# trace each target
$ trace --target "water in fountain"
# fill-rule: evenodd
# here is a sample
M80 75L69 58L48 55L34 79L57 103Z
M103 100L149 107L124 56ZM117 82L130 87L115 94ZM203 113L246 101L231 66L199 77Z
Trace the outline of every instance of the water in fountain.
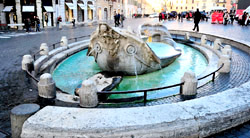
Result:
M181 44L176 44L182 51L182 55L174 62L170 65L166 67L161 70L146 74L134 76L124 76L122 82L112 91L118 91L135 90L135 88L144 89L160 87L175 84L180 82L180 79L186 71L190 70L194 72L194 73L198 75L202 73L205 69L207 65L207 62L204 56L198 51L188 46ZM93 57L89 57L88 60L86 54L87 50L78 53L72 56L65 60L56 68L52 74L57 86L64 91L73 94L76 87L84 80L92 76L101 71L97 64L95 62ZM167 92L154 93L150 93L148 99L152 99L178 93L178 88L171 90L167 89ZM158 55L164 54L165 56L168 47L163 47L161 43L149 43L150 48L158 52ZM129 94L127 95L112 95L109 97L110 99L114 98L124 98L134 96L141 96L141 94ZM137 80L137 84L133 83ZM172 46L169 50L171 51Z

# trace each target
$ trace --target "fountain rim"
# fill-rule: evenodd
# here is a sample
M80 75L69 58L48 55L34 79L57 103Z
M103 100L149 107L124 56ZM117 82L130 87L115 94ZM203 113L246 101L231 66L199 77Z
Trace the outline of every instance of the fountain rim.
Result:
M61 100L62 101L71 103L75 103L79 101L79 97L75 96L71 94L69 94L65 92L64 92L58 88L57 89L57 99ZM52 73L55 67L59 62L57 61L58 63L53 64L51 68L50 69L50 73ZM207 59L209 63L209 59L208 59L206 54L203 52L201 51L203 50L199 50ZM68 56L64 58L64 59L60 60L60 62L65 59L70 55L66 55ZM87 43L88 40L89 42L89 39L85 40L83 40ZM74 39L76 38L72 38L70 39ZM70 95L70 99L69 97L68 95ZM179 85L182 84L181 82ZM84 50L86 48L85 46ZM209 81L208 79L207 83ZM69 98L64 98L67 97ZM69 49L68 47L67 49ZM34 76L33 78L35 78ZM37 81L39 81L38 79Z
M100 136L130 136L135 134L139 136L148 136L147 134L165 135L172 136L190 136L205 137L222 131L243 123L249 120L249 100L246 99L250 94L243 90L249 89L250 83L249 81L237 87L212 95L183 102L171 104L166 104L148 107L121 108L115 109L89 109L77 108L57 107L47 106L26 121L23 126L22 137L26 137L38 135L49 136L56 135L73 136L85 134L85 136L98 134ZM118 128L110 127L111 128L103 127L88 128L90 127L87 123L88 129L85 129L84 124L82 128L77 128L74 126L65 128L60 122L58 122L57 126L50 127L50 123L45 125L40 122L35 122L42 119L45 123L49 123L45 121L54 118L59 121L63 117L64 121L71 119L59 114L61 110L65 113L80 113L75 115L74 119L82 118L83 113L104 114L114 112L117 123L117 116L121 114L124 116L124 112L129 113L133 113L133 118L129 121L129 125L126 125L126 121L122 120ZM210 35L211 38L225 38L224 42L232 45L250 54L250 43L237 40L228 39L222 36ZM140 125L138 122L149 114L167 114L169 116L157 123L152 123ZM152 118L146 118L150 122L156 122L157 116ZM179 30L178 35L182 31L182 37L184 33L189 31ZM51 115L47 116L48 112L53 112L56 116ZM179 113L174 109L182 109L183 112ZM214 125L213 122L218 122L224 125ZM110 122L112 118L108 118L106 123ZM167 113L160 109L168 109ZM100 119L105 125L105 120ZM182 114L187 112L188 116ZM98 124L103 124L100 122L95 122ZM208 131L206 130L209 128L213 128ZM104 116L95 116L99 118ZM175 129L174 134L173 131L173 126ZM101 130L110 130L108 131L99 131ZM237 95L237 99L233 98ZM177 32L178 30L171 30ZM216 106L213 105L217 102ZM238 101L238 104L234 103ZM125 119L123 118L118 118L119 119ZM203 35L199 33L200 36Z

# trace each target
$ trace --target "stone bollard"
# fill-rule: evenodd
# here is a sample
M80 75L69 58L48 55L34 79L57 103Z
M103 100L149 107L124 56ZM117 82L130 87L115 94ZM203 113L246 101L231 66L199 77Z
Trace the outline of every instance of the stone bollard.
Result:
M49 53L49 48L46 43L42 43L40 47L40 55L48 55Z
M33 69L34 71L34 68L33 59L31 55L24 55L22 61L22 70L26 71L30 71L30 73Z
M62 36L60 45L63 46L67 47L68 45L68 41L66 36Z
M207 39L206 35L202 35L201 40L201 45L206 45L207 41Z
M222 73L229 73L230 71L231 62L230 59L228 55L222 55L219 60L218 65L219 68L223 63L225 65L217 72Z
M20 138L21 133L22 131L22 127L25 121L32 115L37 112L40 108L40 106L36 104L22 104L20 105L19 105L15 107L11 110L11 116L10 114L11 122L11 126L12 138Z
M231 60L232 54L232 50L230 45L226 45L222 50L222 54L224 55L228 55Z
M215 50L219 50L221 45L222 45L221 42L221 40L219 39L215 39L214 44L213 50L214 49Z
M190 40L190 36L189 32L186 32L185 35L185 40Z
M184 82L184 84L182 88L182 95L185 96L195 96L197 93L197 89L198 81L195 75L196 74L190 71L186 71L188 72L185 72L183 77L181 78L181 82Z
M47 73L44 74L40 76L40 81L38 83L38 88L39 96L43 98L50 99L55 98L56 96L56 92L55 83L52 78L51 74Z
M94 82L90 80L85 80L82 84L82 86L79 91L80 102L80 106L83 107L95 107L97 106L99 101L98 102L97 90L96 86Z

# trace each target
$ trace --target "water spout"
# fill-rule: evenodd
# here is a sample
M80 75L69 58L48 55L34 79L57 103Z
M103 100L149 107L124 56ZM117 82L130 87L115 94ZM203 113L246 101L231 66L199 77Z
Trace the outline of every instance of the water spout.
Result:
M135 54L133 54L134 67L135 71L136 79L136 83L137 89L139 89L138 82L138 78L136 65L136 61Z

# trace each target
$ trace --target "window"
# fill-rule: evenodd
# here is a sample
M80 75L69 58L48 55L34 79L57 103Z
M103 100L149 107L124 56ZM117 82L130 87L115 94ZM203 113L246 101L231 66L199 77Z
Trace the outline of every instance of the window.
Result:
M194 0L192 0L192 3L194 3Z
M223 4L223 7L225 7L225 4Z
M184 8L187 9L187 7Z
M181 8L182 10L182 7Z
M178 9L178 7L175 8Z

